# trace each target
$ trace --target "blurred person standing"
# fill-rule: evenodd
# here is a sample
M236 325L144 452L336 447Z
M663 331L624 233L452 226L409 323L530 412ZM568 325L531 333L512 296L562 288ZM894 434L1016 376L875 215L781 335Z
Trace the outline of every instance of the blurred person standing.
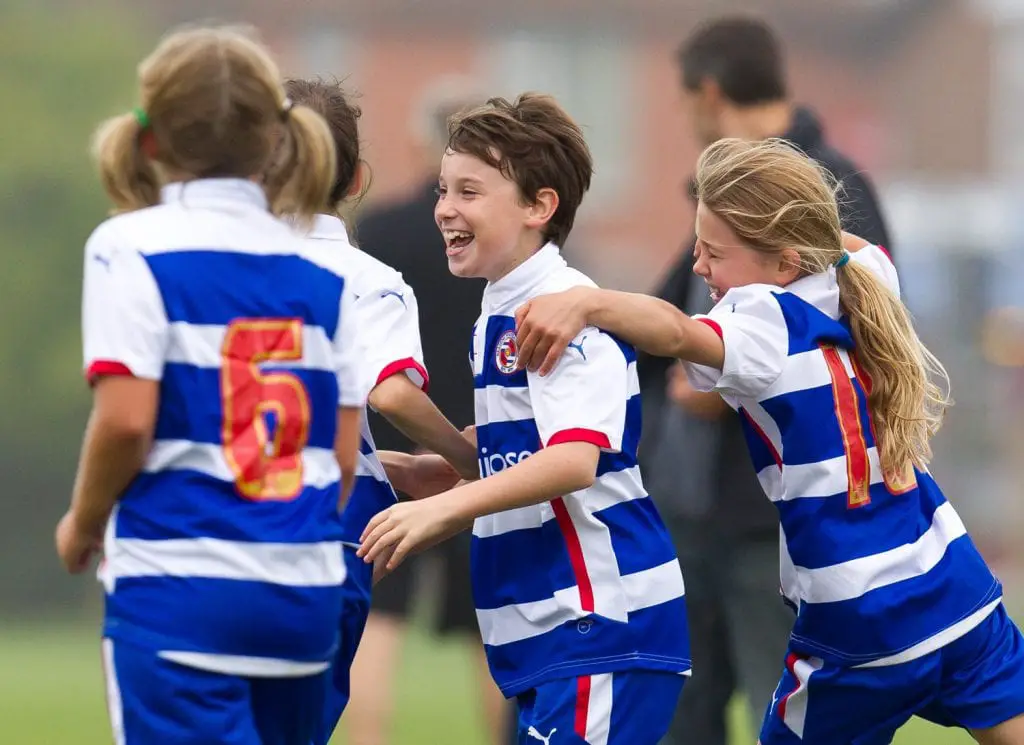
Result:
M431 372L429 396L454 425L465 428L474 421L473 381L468 358L473 319L478 315L484 281L455 278L448 270L444 242L434 220L438 171L448 138L448 116L482 100L469 80L447 77L428 87L420 102L413 124L417 151L415 159L418 183L410 197L368 209L356 225L355 238L361 249L399 271L415 293L419 303L421 337L426 365ZM369 617L351 672L355 685L342 724L351 745L381 745L388 741L396 690L395 675L423 561L416 559L404 563L374 588ZM469 577L470 536L467 531L427 554L440 563L439 584L431 588L437 614L432 625L437 634L461 636L471 646L489 741L496 745L503 741L509 715L507 703L490 676L478 630ZM369 419L377 448L412 453L416 446L382 417L371 411Z
M779 594L778 521L771 503L765 499L748 456L739 420L716 393L696 392L673 361L641 355L639 365L645 424L641 458L644 479L673 535L686 578L694 675L683 696L665 745L724 745L727 741L727 707L735 691L746 694L751 722L760 722L775 688L794 617ZM751 140L782 137L825 166L842 183L841 210L844 228L873 243L891 247L872 185L850 160L827 143L821 122L809 108L795 104L788 93L782 49L771 27L752 17L736 16L716 19L698 28L680 47L677 55L685 105L702 148L726 136ZM693 273L695 240L691 237L656 294L688 313L706 313L713 305L703 280Z

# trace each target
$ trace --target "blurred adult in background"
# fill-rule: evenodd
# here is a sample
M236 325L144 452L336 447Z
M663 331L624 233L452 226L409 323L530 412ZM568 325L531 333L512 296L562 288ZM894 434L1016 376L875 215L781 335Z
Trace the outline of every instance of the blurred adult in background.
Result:
M355 239L360 248L401 272L418 297L420 316L420 328L431 398L455 426L466 427L474 422L473 384L468 358L473 319L478 316L484 282L456 278L448 271L444 243L433 218L439 165L448 139L447 120L451 115L482 100L469 81L446 77L427 89L413 119L416 151L411 161L419 182L409 197L368 208L356 225ZM437 581L428 588L436 614L431 626L438 634L461 636L472 649L484 718L491 743L503 742L509 707L489 674L476 620L469 577L470 533L466 532L423 555L440 563L436 574L425 575L420 557L409 560L375 586L369 618L352 670L352 694L342 722L350 745L381 745L390 741L389 727L393 717L400 654L419 580L426 575ZM370 426L378 449L412 452L413 444L385 420L371 411Z
M644 404L644 438L640 451L644 480L672 532L686 579L694 675L685 692L665 745L726 745L728 704L736 691L746 695L751 723L760 723L776 685L794 615L783 603L779 594L778 525L775 511L761 489L747 453L738 416L714 393L695 392L673 361L642 355L638 365ZM773 30L757 18L737 16L719 18L697 28L677 51L684 103L702 148L723 137L754 139L783 137L822 164L840 181L844 229L892 249L872 185L851 161L827 142L821 123L812 110L793 101L789 95L782 50ZM656 294L688 313L705 313L713 306L704 282L693 274L695 236L690 238Z

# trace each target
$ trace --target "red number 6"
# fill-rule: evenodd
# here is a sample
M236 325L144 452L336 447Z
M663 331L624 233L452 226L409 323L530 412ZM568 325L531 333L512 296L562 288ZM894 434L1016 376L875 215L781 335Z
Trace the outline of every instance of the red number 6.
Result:
M229 324L222 347L220 382L222 405L222 438L225 457L234 475L236 487L242 497L256 501L286 501L296 498L303 489L302 453L309 436L310 408L309 395L300 378L289 372L262 372L257 365L264 360L300 360L303 352L302 320L297 319L238 319ZM277 420L272 441L264 418L271 411Z

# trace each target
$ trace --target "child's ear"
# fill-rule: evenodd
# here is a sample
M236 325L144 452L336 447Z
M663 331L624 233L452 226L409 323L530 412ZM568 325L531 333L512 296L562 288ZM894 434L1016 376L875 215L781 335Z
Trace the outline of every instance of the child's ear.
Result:
M778 284L783 286L800 278L802 271L800 253L794 249L788 248L779 253L779 258L777 271L781 280Z
M368 164L364 160L359 160L356 167L352 183L346 195L346 198L357 197L362 196L366 184L369 176L368 172L369 168Z
M528 208L527 226L531 228L540 229L549 222L557 210L559 203L558 193L550 187L542 187L537 193L533 201Z

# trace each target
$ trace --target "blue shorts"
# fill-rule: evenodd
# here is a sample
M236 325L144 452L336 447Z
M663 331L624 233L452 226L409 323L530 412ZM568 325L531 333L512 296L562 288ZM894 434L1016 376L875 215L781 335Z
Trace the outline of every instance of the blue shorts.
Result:
M276 678L245 677L194 669L159 657L155 651L104 638L103 643L107 700L115 742L121 745L293 745L297 742L308 742L321 718L328 678L328 672L302 677Z
M938 650L914 660L889 666L851 668L826 665L821 659L789 653L786 667L762 726L760 738L761 745L808 745L846 743L857 745L889 745L897 729L915 715L944 726L978 729L991 727L1024 713L1024 639L1001 603L979 626Z
M373 566L356 556L356 549L346 544L343 548L347 574L343 589L343 598L340 643L332 664L326 703L321 722L313 739L313 745L327 745L350 698L350 670L370 612Z
M591 675L548 682L519 695L518 745L656 745L665 734L674 715L685 677L679 674L638 670Z

